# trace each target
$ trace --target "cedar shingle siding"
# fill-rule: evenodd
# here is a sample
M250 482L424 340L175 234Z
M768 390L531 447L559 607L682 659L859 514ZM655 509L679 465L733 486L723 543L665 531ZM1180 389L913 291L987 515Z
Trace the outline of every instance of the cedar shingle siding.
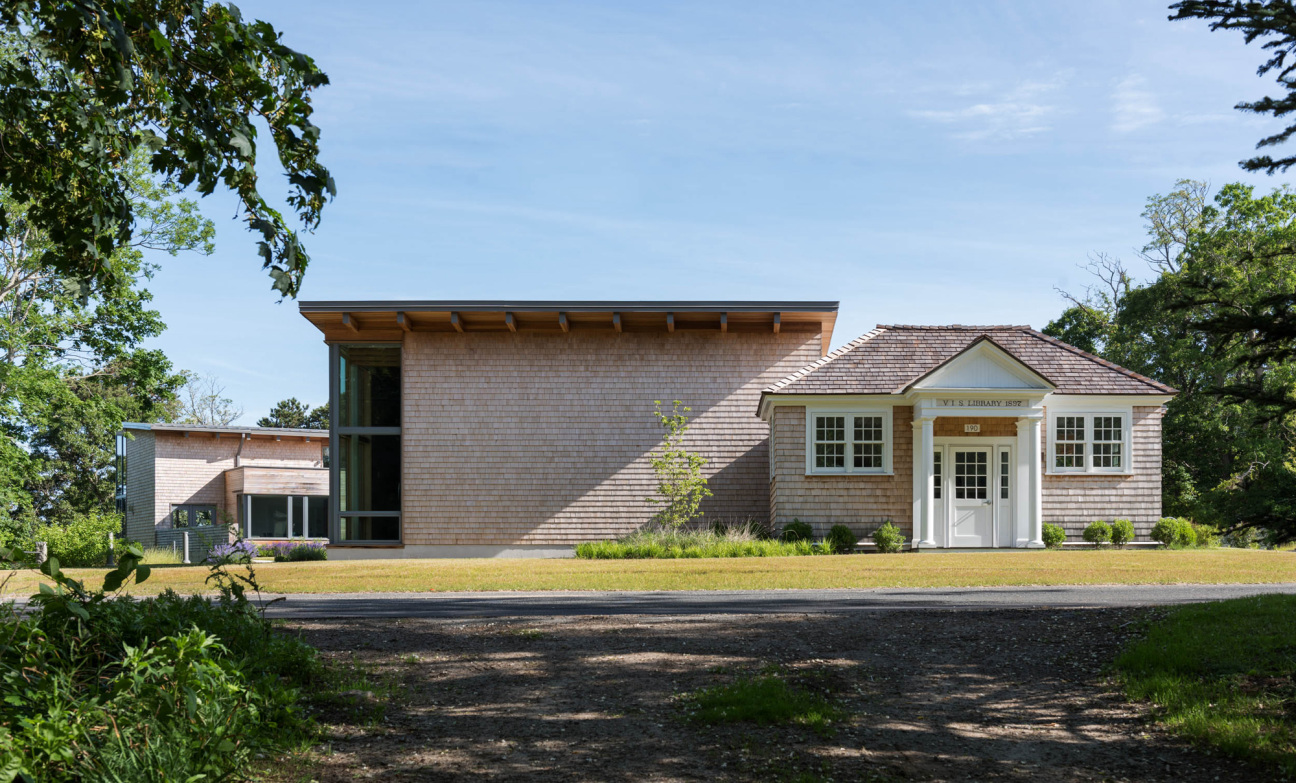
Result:
M761 389L820 356L820 331L785 331L781 333L659 332L486 333L452 334L416 331L405 336L403 358L403 536L406 545L564 546L621 535L650 519L656 509L645 500L656 489L648 455L661 442L661 430L653 414L653 400L681 400L693 410L687 446L706 457L713 496L702 507L709 518L766 520L768 513L768 425L754 415Z
M1161 421L1165 411L1162 407L1138 406L1133 408L1132 475L1086 475L1072 474L1043 476L1043 517L1045 522L1062 525L1072 540L1079 540L1085 526L1094 521L1127 518L1133 522L1138 539L1147 540L1155 523L1161 517L1162 483ZM1050 433L1044 428L1044 455L1050 454L1049 441Z
M845 524L860 536L866 536L889 519L903 530L906 538L912 538L912 407L896 405L893 410L893 455L894 475L854 475L828 476L806 475L806 408L798 406L780 406L774 409L771 422L772 439L775 444L773 475L770 482L771 520L777 531L795 518L812 526L819 537L825 536L832 524Z

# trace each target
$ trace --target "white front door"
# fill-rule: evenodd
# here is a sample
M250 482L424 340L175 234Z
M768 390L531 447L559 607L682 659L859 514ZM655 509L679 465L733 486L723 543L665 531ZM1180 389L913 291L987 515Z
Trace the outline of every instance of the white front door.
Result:
M990 484L992 450L988 447L962 447L956 446L951 448L949 471L951 479L952 496L949 500L952 507L951 533L949 547L993 547L993 509Z

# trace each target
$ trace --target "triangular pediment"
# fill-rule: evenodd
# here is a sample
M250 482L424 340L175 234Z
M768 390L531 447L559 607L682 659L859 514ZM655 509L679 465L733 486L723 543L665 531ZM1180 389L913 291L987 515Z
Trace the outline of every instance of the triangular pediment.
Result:
M1056 388L1052 382L988 338L983 335L965 349L918 378L908 386L908 390L993 390L1050 391Z

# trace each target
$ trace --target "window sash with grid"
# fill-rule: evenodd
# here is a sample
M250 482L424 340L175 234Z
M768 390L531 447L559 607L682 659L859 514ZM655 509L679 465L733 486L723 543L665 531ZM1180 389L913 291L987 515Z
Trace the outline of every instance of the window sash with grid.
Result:
M884 416L875 414L813 414L812 426L813 452L813 469L817 472L883 472L885 468L885 437Z
M1052 467L1055 472L1122 472L1127 468L1125 445L1125 416L1121 414L1113 415L1079 414L1075 415L1060 415L1055 418L1053 429L1053 456Z

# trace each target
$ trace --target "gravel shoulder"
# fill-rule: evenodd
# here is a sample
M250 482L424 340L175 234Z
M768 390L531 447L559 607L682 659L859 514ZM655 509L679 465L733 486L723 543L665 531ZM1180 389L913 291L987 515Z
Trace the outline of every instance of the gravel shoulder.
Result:
M283 771L321 781L508 780L673 781L817 780L1250 781L1264 779L1263 771L1193 750L1149 727L1143 706L1129 705L1108 685L1103 671L1123 643L1159 609L1121 607L1089 609L1012 609L878 613L566 616L475 619L334 619L285 622L338 664L364 667L393 694L384 720L368 726L335 709L320 715L332 737L326 748L305 759L306 768ZM776 669L797 684L827 693L851 715L828 739L799 726L696 725L686 722L678 696L752 672Z

